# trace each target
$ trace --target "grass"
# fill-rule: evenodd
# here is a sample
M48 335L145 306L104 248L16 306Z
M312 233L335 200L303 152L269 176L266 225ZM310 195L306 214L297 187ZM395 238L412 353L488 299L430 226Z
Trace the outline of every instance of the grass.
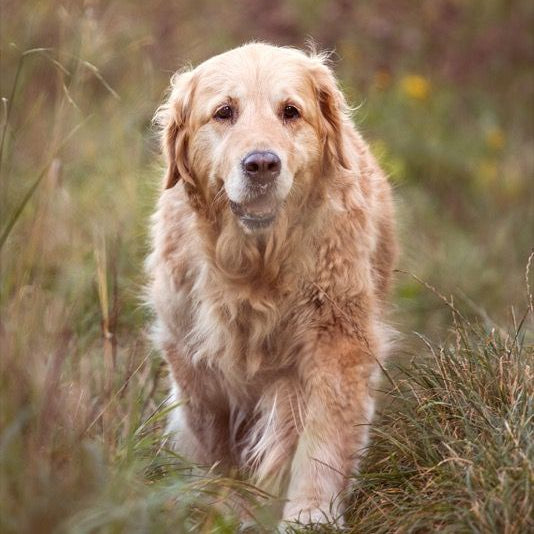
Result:
M385 1L374 7L364 1L354 8L320 1L309 11L299 1L275 2L266 13L260 2L251 2L231 21L226 18L229 2L138 3L119 1L108 3L3 3L0 94L4 100L0 134L0 352L0 532L236 532L238 522L231 503L237 501L254 515L251 531L273 531L269 497L247 485L186 462L167 449L164 434L167 369L148 344L145 331L150 319L138 301L144 281L141 263L147 252L147 219L153 208L161 175L156 143L149 124L173 69L254 37L301 46L310 34L323 46L335 46L341 59L336 69L352 102L360 105L354 118L395 183L403 256L397 277L391 320L403 337L383 379L380 415L373 429L373 439L347 513L347 532L527 532L534 529L532 487L534 481L532 251L534 239L532 124L522 104L533 93L527 26L533 15L530 2L517 1L512 11L504 1L461 3L445 0L422 10ZM214 30L209 41L197 39L208 23ZM398 33L389 26L394 7ZM336 531L333 524L320 531Z
M367 457L367 464L354 497L353 520L360 530L376 532L529 532L534 526L532 497L534 478L534 411L533 380L534 347L525 337L524 322L509 333L496 330L486 331L478 325L473 325L455 314L455 324L449 341L437 347L422 337L426 355L414 360L393 383L381 422L374 430L373 444Z

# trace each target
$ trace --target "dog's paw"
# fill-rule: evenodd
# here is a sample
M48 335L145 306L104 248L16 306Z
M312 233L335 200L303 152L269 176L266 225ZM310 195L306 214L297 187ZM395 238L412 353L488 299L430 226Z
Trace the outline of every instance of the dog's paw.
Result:
M332 511L328 505L323 508L315 507L303 507L287 505L284 511L282 522L280 523L279 532L289 534L295 532L295 527L306 525L321 525L330 524L339 527L343 527L343 522L342 518L335 517L332 513Z
M318 524L331 522L329 516L324 511L317 508L310 508L308 509L299 510L289 514L284 514L284 522L292 523L309 524Z

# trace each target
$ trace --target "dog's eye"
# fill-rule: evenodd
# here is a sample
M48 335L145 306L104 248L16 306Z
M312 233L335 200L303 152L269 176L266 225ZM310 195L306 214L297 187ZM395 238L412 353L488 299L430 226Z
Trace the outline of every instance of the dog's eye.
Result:
M296 119L300 117L300 114L298 110L295 106L291 105L286 105L283 110L283 119L286 120L292 120Z
M220 107L215 113L214 116L215 119L222 120L230 120L234 117L234 112L231 106L227 105Z

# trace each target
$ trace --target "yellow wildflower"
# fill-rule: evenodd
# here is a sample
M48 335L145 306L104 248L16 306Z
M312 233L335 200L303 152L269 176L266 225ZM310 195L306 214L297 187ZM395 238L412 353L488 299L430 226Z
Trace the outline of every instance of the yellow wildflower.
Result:
M486 132L485 140L488 147L494 150L500 150L504 148L505 142L505 136L503 131L497 127L494 127Z
M404 93L410 98L417 100L425 100L428 98L430 91L430 82L424 77L420 75L407 75L402 78L401 83L401 87Z
M480 189L484 189L489 186L494 185L498 178L498 169L496 164L494 161L487 159L482 159L479 163L476 175L476 183Z

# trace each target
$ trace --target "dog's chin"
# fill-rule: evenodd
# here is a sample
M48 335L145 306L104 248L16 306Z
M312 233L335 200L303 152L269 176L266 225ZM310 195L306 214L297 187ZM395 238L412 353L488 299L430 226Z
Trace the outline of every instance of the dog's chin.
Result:
M274 198L270 197L259 197L254 199L239 203L230 200L230 208L238 220L241 225L247 233L255 233L268 231L272 226L276 219L278 208L278 204Z

